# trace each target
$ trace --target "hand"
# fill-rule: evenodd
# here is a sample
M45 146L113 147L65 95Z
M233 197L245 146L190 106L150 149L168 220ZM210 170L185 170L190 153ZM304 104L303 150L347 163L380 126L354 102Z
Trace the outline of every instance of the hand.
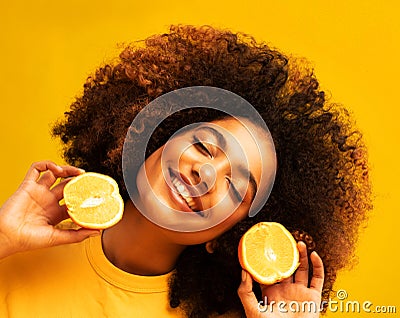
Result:
M4 204L0 209L0 259L12 254L23 251L63 244L79 242L92 235L99 234L99 231L95 230L82 229L76 230L63 230L53 227L57 224L68 217L67 211L65 205L59 205L59 201L63 198L63 191L65 184L70 180L68 179L62 181L51 189L59 177L65 178L81 174L83 170L70 166L59 166L50 161L41 161L33 164L27 173L24 180L17 190Z
M269 317L267 318L286 317L301 317L314 318L319 317L319 313L324 276L324 270L322 260L315 251L310 256L313 267L313 274L310 285L308 287L308 260L306 246L303 242L299 242L298 247L300 255L300 265L295 274L279 283L272 285L261 285L262 297L262 302L258 302L252 290L252 279L249 273L243 270L242 273L242 281L238 290L238 294L241 300L248 318ZM304 306L306 310L302 312L302 302L307 302ZM310 302L313 302L316 307L311 307ZM300 310L296 310L296 303L297 303ZM265 299L268 306L265 306ZM310 306L312 310L308 311ZM279 305L280 301L282 306Z

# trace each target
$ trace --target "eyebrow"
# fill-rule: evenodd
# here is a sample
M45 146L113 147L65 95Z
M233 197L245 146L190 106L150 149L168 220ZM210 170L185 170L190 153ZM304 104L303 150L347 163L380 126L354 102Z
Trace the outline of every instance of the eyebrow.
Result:
M220 132L213 128L208 126L204 126L200 127L196 130L205 130L210 132L216 139L218 144L222 149L226 149L227 144L225 138Z
M220 132L213 128L208 126L202 126L204 127L199 127L198 130L206 130L210 132L216 139L218 144L222 149L226 149L227 147L226 139L225 138ZM257 192L257 184L255 180L254 176L251 171L248 170L245 166L241 165L238 168L239 172L244 176L249 176L249 182L251 186L253 192L252 196L251 201L253 201Z

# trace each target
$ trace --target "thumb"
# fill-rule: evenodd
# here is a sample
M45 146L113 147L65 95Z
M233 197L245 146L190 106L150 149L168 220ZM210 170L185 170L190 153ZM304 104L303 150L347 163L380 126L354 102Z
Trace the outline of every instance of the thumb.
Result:
M69 230L56 229L53 236L52 241L53 245L58 245L75 243L80 242L89 237L92 236L100 235L101 232L98 230L84 229L82 228L78 230L69 229Z
M240 285L238 289L238 295L241 301L245 311L246 315L246 317L260 317L259 304L253 291L252 290L252 285L253 285L251 276L250 275L247 271L243 270L242 271L242 280Z

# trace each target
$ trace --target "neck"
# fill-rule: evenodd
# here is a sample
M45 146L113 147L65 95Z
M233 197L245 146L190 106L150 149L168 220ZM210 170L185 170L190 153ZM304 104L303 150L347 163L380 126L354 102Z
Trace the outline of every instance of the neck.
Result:
M152 223L142 215L129 200L125 206L124 216L121 221L111 228L103 231L102 242L104 252L109 261L122 270L134 274L146 276L155 275L159 275L167 273L174 269L175 265L180 254L184 250L185 246L170 242L166 237L163 229Z

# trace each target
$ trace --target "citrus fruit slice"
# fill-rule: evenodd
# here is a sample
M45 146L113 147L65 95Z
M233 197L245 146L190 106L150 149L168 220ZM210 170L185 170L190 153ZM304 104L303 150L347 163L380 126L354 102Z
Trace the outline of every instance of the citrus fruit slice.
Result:
M124 206L124 203L119 193L118 185L115 180L108 176L99 173L87 172L76 177L67 183L64 189L64 200L67 207L68 214L73 221L81 227L95 229L104 229L113 226L122 218Z
M241 266L250 273L254 280L262 284L270 285L280 281L292 275L299 265L299 254L296 241L288 230L281 224L273 222L260 222L249 229L241 238L238 251L239 259Z

